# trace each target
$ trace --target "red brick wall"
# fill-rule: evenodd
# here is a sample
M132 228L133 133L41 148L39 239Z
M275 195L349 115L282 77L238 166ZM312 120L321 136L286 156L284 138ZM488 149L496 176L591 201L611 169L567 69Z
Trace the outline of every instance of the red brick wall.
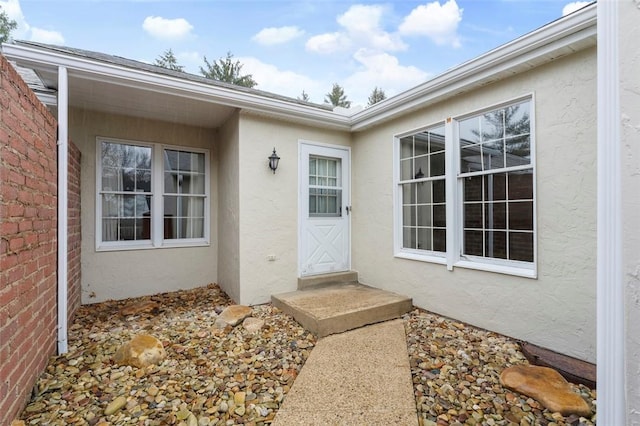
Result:
M0 424L7 424L16 417L30 395L31 388L56 348L56 205L57 201L56 144L56 120L0 54Z
M80 210L80 168L81 154L78 148L74 144L70 142L68 156L68 281L68 320L70 325L76 311L79 307L81 303L80 293L81 289L81 233Z

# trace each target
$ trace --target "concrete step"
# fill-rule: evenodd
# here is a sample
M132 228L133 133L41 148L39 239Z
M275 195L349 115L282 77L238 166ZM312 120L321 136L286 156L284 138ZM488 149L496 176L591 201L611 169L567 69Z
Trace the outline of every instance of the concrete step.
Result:
M356 283L343 283L341 284L329 284L272 296L273 305L290 315L306 329L321 337L354 329L367 325L385 321L399 317L412 309L412 299L408 297Z
M354 271L344 271L346 272L341 272L311 276L298 278L298 290L302 290L336 284L351 283L358 283L358 273Z

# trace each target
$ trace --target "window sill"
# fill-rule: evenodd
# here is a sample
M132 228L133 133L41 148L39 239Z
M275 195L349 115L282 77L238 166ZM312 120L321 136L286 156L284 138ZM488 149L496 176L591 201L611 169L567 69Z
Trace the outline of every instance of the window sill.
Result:
M431 263L446 265L446 258L434 255L422 254L411 252L400 251L394 254L394 257L403 259L412 260Z
M478 270L522 277L536 279L537 277L537 272L534 266L530 268L501 265L465 260L459 260L452 265L455 267Z
M167 241L159 246L155 246L150 242L140 243L128 245L104 245L96 247L96 252L130 251L141 250L166 249L175 248L198 247L210 247L210 242L203 240L191 240L187 241Z

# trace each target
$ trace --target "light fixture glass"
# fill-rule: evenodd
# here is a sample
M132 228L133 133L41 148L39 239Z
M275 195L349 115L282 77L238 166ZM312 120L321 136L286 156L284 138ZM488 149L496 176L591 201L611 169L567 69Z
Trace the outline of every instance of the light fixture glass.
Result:
M273 149L273 153L268 157L269 163L269 168L273 171L274 175L278 166L280 158L277 154L276 151L275 146Z

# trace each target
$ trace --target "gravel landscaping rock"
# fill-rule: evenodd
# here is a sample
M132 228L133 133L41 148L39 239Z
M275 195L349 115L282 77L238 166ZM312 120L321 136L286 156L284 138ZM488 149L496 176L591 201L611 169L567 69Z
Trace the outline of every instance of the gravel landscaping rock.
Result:
M572 415L567 417L547 410L537 401L519 393L508 390L500 384L500 374L507 367L528 363L515 341L495 333L478 329L456 321L416 309L404 316L412 376L420 425L539 425L548 426L571 425L595 425L595 391L583 386L570 384L571 389L583 398L592 410L593 416L588 418Z
M52 358L35 386L32 398L19 418L27 425L51 424L106 425L157 425L216 426L242 424L256 426L270 424L316 342L316 338L271 304L251 307L251 319L235 326L220 324L219 315L233 303L217 285L212 284L207 287L123 301L113 301L81 307L69 331L69 353ZM500 384L499 375L505 367L527 363L514 340L416 309L404 316L410 365L420 425L594 425L595 417L564 416L550 412L533 399L507 389ZM141 368L116 364L113 359L118 348L140 333L157 337L164 346L166 357L161 363ZM583 386L570 385L586 401L595 413L595 392Z

